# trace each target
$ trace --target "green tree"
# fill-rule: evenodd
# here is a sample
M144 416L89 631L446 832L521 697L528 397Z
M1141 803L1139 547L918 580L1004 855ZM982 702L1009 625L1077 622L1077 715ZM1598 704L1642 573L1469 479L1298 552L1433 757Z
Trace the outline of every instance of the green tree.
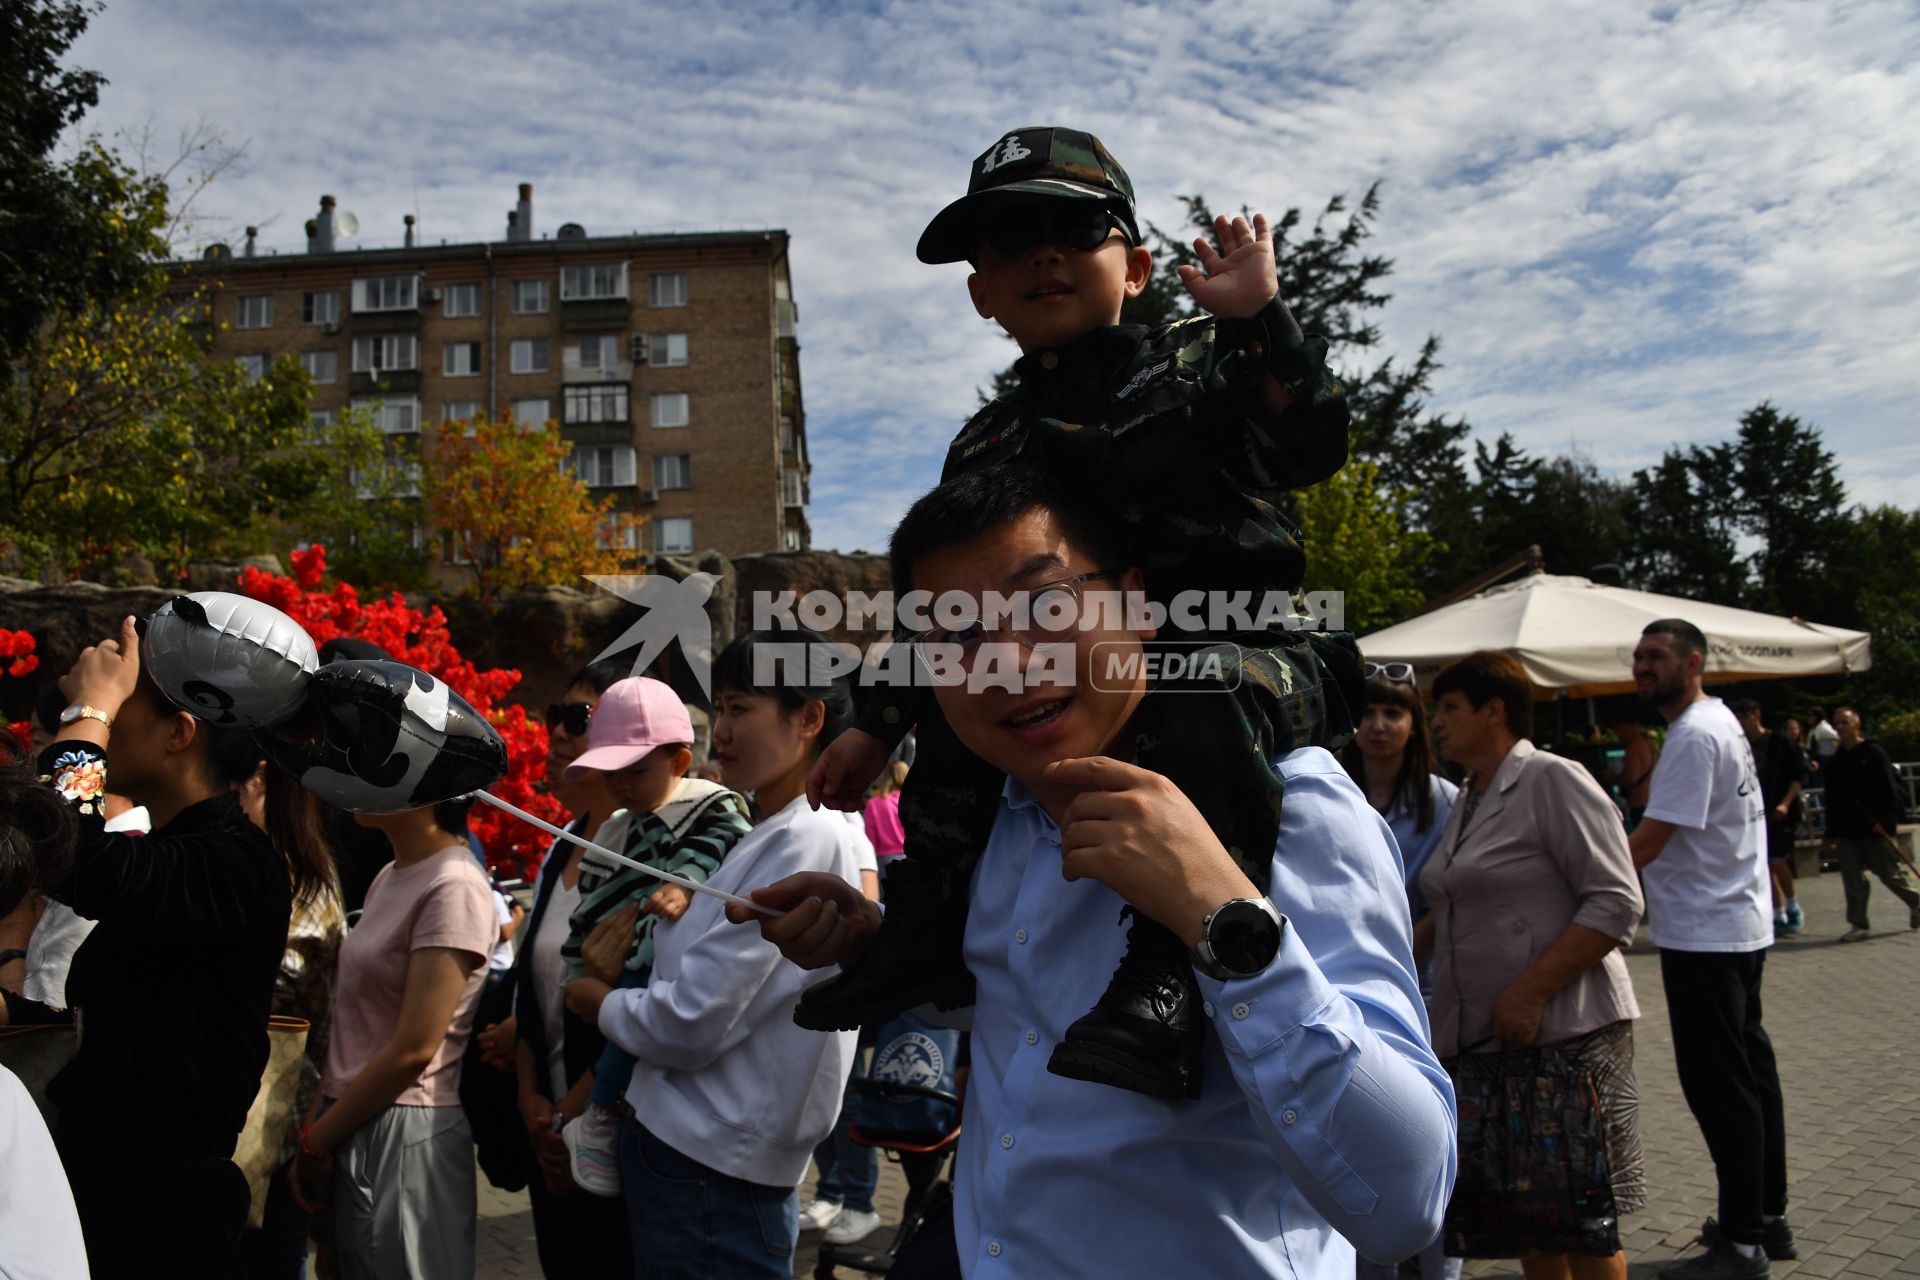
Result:
M1630 497L1626 486L1602 476L1592 461L1577 453L1539 459L1520 449L1508 433L1502 433L1491 450L1481 442L1475 442L1476 481L1470 491L1474 537L1483 564L1489 566L1536 545L1549 571L1583 575L1596 566L1619 562L1629 551L1633 535L1628 516Z
M1732 455L1740 505L1739 528L1760 543L1746 561L1752 581L1750 605L1768 612L1823 616L1843 607L1831 590L1837 557L1842 556L1847 527L1846 496L1834 456L1822 443L1820 432L1792 415L1783 415L1768 401L1742 416Z
M1418 583L1435 546L1427 534L1403 526L1396 496L1382 486L1376 465L1356 460L1328 480L1297 495L1296 511L1307 553L1306 589L1344 591L1347 629L1364 633L1400 620L1426 599Z
M420 590L430 585L432 556L421 495L422 463L415 437L387 435L367 408L342 411L333 422L311 429L303 452L325 466L310 498L281 512L273 546L302 541L322 543L339 575L372 590Z
M68 160L55 155L62 137L97 101L103 78L96 72L62 67L61 61L99 6L68 0L5 0L0 5L0 382L16 366L23 350L57 312L83 311L97 299L115 297L142 282L163 248L157 234L165 220L139 216L164 203L164 187L131 174L104 148L90 139Z
M1655 467L1634 472L1629 515L1635 537L1628 563L1631 584L1645 590L1733 606L1745 605L1749 579L1737 547L1741 521L1733 447L1724 444L1670 448Z

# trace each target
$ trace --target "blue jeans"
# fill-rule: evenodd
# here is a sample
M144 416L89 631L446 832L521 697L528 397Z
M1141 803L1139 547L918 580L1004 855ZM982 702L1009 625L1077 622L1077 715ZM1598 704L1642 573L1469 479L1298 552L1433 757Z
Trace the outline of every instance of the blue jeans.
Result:
M662 1142L631 1116L622 1121L618 1152L623 1197L626 1204L635 1255L653 1280L706 1280L710 1277L791 1280L798 1225L798 1209L794 1188L759 1185L715 1171Z
M637 1058L609 1040L594 1067L594 1081L590 1091L590 1101L605 1110L612 1111L617 1109L628 1087ZM623 969L616 984L616 990L645 988L651 977L651 966L638 969Z
M875 1149L854 1143L850 1134L853 1111L853 1087L850 1079L844 1096L842 1109L831 1134L819 1144L814 1153L814 1160L820 1172L815 1194L818 1199L841 1205L847 1210L871 1212L878 1178L878 1158Z
M1438 1237L1417 1255L1421 1280L1459 1280L1463 1263L1463 1259L1449 1258L1445 1255L1442 1238ZM1359 1262L1359 1280L1395 1280L1399 1273L1398 1265L1378 1263L1363 1258Z

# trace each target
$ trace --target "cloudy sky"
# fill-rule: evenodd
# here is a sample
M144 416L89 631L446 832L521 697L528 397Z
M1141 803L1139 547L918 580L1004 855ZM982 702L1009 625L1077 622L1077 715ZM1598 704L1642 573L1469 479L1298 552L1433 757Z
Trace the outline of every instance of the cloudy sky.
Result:
M1130 171L1146 218L1176 226L1180 192L1276 212L1383 181L1385 207L1373 248L1397 260L1383 321L1389 351L1411 354L1429 332L1444 343L1435 407L1544 453L1579 448L1612 474L1651 464L1670 443L1720 439L1762 398L1823 427L1855 500L1920 505L1920 17L1909 2L1750 0L1740 3L1242 0L1197 4L968 0L663 5L627 0L301 0L110 0L73 56L110 77L93 127L174 133L206 120L246 150L243 163L211 192L207 211L227 224L265 223L264 244L293 251L322 191L359 215L364 244L394 243L409 211L430 240L500 238L518 181L535 182L538 230L577 220L594 233L777 226L792 232L820 547L880 548L897 512L935 479L945 443L1014 349L966 305L963 267L921 267L912 246L930 214L963 190L968 162L1008 127L1060 122L1098 133Z

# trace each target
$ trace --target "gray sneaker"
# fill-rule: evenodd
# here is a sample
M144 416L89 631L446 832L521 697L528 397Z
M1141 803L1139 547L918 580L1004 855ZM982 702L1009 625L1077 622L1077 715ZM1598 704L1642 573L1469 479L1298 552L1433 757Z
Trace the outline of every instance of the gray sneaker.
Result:
M1855 926L1840 937L1838 941L1842 943L1850 943L1868 939L1871 935L1871 931L1865 926Z

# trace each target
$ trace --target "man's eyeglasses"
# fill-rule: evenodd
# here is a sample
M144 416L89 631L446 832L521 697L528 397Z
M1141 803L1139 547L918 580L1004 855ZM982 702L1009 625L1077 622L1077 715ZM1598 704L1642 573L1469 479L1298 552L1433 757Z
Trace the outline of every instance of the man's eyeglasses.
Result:
M1044 204L1015 205L989 214L981 224L981 237L999 253L1008 256L1019 255L1041 244L1056 244L1075 251L1088 252L1098 248L1116 228L1131 242L1123 222L1114 212L1099 206L1084 206L1055 201Z
M1083 584L1094 580L1118 578L1119 570L1098 570L1036 586L1013 597L1013 616L990 632L978 615L977 603L973 616L913 634L912 642L922 654L955 653L965 662L971 662L981 643L992 633L1031 649L1065 640L1080 627L1082 618ZM1026 608L1023 618L1018 607L1023 594Z
M591 704L580 701L566 704L550 704L545 713L545 722L549 732L561 727L570 736L578 738L587 735L593 708Z
M1412 683L1414 676L1414 669L1411 663L1404 662L1376 663L1371 661L1364 663L1364 676L1369 679L1378 678L1397 683Z

